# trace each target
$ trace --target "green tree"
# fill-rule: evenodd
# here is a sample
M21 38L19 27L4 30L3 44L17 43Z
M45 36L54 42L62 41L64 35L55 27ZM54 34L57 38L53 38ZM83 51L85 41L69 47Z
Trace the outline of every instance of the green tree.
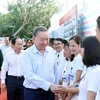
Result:
M7 36L15 35L19 35L21 37L30 37L34 27L38 26L39 25L43 25L47 27L48 29L50 26L50 17L57 11L57 7L54 2L54 0L27 0L27 2L24 0L19 0L15 3L11 4L9 2L8 7L8 9L9 13L7 14L0 14L0 32L2 36L9 35Z

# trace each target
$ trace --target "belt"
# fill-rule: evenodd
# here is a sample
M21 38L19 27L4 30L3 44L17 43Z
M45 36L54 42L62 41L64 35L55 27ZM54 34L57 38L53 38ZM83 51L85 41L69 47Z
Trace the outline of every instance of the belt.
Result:
M46 92L50 91L50 89L47 91L46 91L43 89L42 88L34 89L26 88L25 86L26 89L36 92Z
M12 76L8 75L8 77L16 78L17 79L21 79L25 77L23 76Z
M41 92L46 92L44 89L40 88L36 89L33 90Z

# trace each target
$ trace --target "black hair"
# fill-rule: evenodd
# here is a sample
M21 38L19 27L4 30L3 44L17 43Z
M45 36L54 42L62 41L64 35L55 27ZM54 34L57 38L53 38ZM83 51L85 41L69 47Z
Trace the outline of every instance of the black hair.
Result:
M74 54L71 54L71 58L70 61L74 61L73 60L75 56ZM67 41L64 45L64 49L66 45L67 46L69 47L69 42ZM67 57L66 60L68 60Z
M73 40L79 45L82 38L82 37L78 35L76 35L72 36L69 40L69 41L72 40Z
M13 40L11 39L14 38L14 36L10 36L12 37L9 37L9 41Z
M49 44L50 42L52 46L54 43L55 38L49 38Z
M32 39L27 39L26 42L31 41L32 43Z
M63 39L65 45L66 43L67 45L68 41L64 39L64 41Z
M36 37L37 36L39 32L44 31L48 31L46 27L42 26L37 26L39 27L35 27L33 31L33 36Z
M12 38L11 42L14 46L15 44L17 39L21 39L20 38L16 36L17 37Z
M100 30L100 16L98 16L97 21L96 19L98 29Z
M59 41L64 44L65 44L66 41L64 39L60 38L57 38L53 41Z
M84 52L83 63L88 67L98 64L100 64L100 44L96 37L92 36L88 36L90 37L87 37L81 41L81 47L84 48Z

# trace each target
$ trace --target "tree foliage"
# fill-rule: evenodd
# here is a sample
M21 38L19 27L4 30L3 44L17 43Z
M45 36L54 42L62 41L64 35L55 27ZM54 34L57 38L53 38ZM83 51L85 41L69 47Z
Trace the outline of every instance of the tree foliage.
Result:
M26 36L30 37L34 27L41 25L43 25L47 27L48 29L50 26L50 17L57 11L57 7L54 2L54 0L26 0L28 1L24 0L19 0L15 3L11 4L9 2L8 7L8 9L9 13L5 14L0 14L0 30L1 36L5 36L7 35L9 36L18 34L16 35L19 35L21 37L28 37Z

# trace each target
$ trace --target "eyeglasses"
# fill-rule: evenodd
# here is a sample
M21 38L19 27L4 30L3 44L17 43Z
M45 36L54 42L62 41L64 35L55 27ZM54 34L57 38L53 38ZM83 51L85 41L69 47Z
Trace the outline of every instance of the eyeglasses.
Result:
M58 43L53 45L57 46L55 45L61 45L63 43Z

